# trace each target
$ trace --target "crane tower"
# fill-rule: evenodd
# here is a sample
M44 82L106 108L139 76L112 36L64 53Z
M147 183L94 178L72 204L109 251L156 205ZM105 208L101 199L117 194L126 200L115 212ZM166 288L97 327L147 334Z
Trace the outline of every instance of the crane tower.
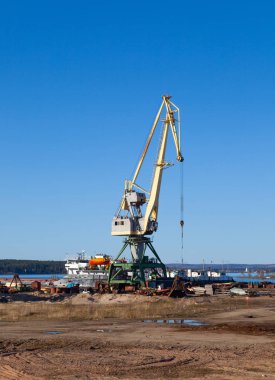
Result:
M172 134L176 150L176 157L179 162L183 163L183 157L180 148L180 113L179 109L171 100L171 96L163 96L161 105L159 109L150 132L146 143L132 180L126 180L123 194L118 211L112 221L112 236L125 236L124 245L110 266L109 273L109 283L112 285L145 285L146 276L155 275L166 277L166 268L153 246L149 236L156 232L158 227L157 216L158 218L159 200L163 170L173 165L165 161L165 156L169 129ZM138 185L137 180L143 164L154 134L159 124L162 124L161 135L156 163L154 163L154 170L152 183L149 191ZM132 262L125 262L119 258L128 246L130 247ZM145 252L149 250L154 255L151 259Z

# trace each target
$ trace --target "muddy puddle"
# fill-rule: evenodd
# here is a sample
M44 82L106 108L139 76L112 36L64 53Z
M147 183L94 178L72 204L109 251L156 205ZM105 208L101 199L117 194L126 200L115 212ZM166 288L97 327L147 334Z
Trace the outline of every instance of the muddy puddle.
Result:
M142 321L145 323L150 323L169 324L186 325L189 326L206 326L207 324L203 322L198 320L186 319L147 319Z

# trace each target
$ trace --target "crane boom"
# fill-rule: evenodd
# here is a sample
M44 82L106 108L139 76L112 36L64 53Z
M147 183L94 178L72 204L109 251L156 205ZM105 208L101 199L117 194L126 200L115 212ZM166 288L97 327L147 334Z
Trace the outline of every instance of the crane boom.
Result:
M180 162L184 161L180 151L180 144L175 125L174 111L171 108L170 102L168 97L164 97L164 100L166 107L167 112L161 141L153 180L150 194L150 198L147 206L145 215L144 220L144 228L146 232L149 220L156 222L157 218L159 203L159 199L162 177L163 169L169 165L165 161L165 156L169 127L170 125L172 133L174 140L177 154L177 158ZM179 112L178 108L176 112Z
M157 219L159 204L159 197L160 193L163 169L172 165L164 161L165 157L169 127L171 130L176 150L177 160L182 162L183 158L180 149L180 135L179 108L172 103L169 96L162 96L163 100L155 119L143 151L132 180L130 181L125 181L125 187L124 192L118 213L113 219L112 226L112 235L129 236L140 236L149 235L157 230ZM157 126L164 109L167 109L163 123L163 128L158 152L157 161L155 165L154 174L149 196L146 199L146 191L139 186L136 182ZM147 205L143 215L141 207ZM175 116L176 112L178 115L178 119L176 122Z

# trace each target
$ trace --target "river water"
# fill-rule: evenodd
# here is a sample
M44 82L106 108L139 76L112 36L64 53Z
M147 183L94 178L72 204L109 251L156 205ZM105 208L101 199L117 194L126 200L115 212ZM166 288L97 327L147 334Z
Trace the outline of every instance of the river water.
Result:
M249 273L227 273L227 275L233 277L234 281L239 282L255 282L253 283L266 281L268 282L275 283L275 279L266 278L256 278L256 277L258 274L256 272L248 274ZM270 274L273 275L274 277L274 274Z
M58 279L63 278L64 276L64 274L19 274L19 277L22 279L45 279L45 280L53 278ZM10 279L14 278L12 274L0 274L0 278Z

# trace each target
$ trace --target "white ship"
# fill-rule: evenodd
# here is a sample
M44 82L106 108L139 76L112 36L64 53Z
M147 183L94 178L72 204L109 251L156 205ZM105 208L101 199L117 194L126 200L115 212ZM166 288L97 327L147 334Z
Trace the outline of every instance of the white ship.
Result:
M100 282L107 282L108 278L108 269L110 262L110 257L106 255L102 254L98 254L88 260L85 256L85 251L77 254L76 257L68 258L65 264L65 267L67 274L65 275L63 280L64 284L71 283L78 284L81 290L95 289Z
M85 255L85 251L81 252L82 253L77 253L77 257L72 258L68 258L65 264L65 268L68 275L74 275L83 276L100 272L100 273L108 271L109 267L111 261L110 256L103 254L98 254L93 257L86 259Z
M71 258L67 258L67 260L65 264L65 268L67 273L67 275L82 275L86 273L89 268L89 260L85 258L85 253L84 251L80 253L77 253L77 257Z

